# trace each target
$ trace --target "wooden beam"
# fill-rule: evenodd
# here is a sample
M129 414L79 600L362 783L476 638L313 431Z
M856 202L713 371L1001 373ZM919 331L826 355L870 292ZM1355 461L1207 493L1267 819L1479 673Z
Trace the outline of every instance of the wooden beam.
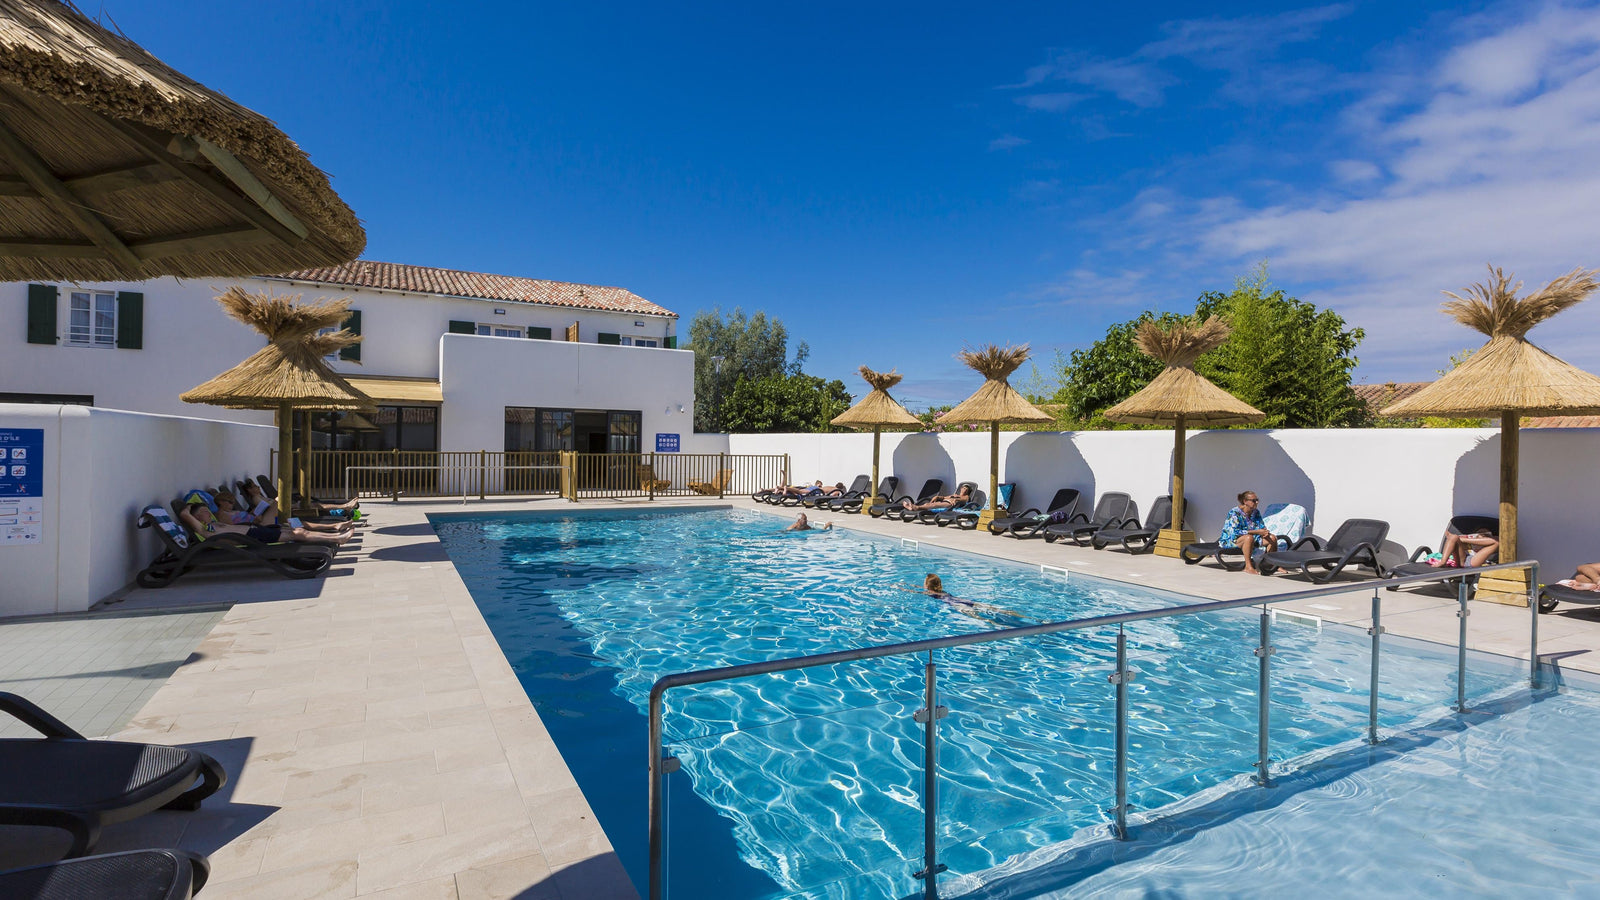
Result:
M101 195L118 191L158 184L179 180L180 176L157 164L148 164L139 166L111 170L99 173L66 179L64 184L75 193L81 195Z
M103 250L114 261L135 273L142 271L140 262L127 245L51 172L46 164L12 132L0 122L0 156L6 157L17 169L19 173L45 200L48 204L70 220L82 233Z
M302 223L233 155L203 138L193 137L194 141L203 155L236 186L277 221L303 239L309 236L309 229Z
M109 117L103 117L102 121L129 138L140 150L157 163L192 184L211 197L234 211L249 222L287 245L298 245L303 239L267 213L260 207L198 166L188 163L168 152L166 144L144 128Z
M10 240L0 242L0 256L63 258L104 258L105 254L101 248L91 243L64 241L28 241Z
M134 253L144 260L159 259L189 253L199 253L223 251L274 242L275 238L251 226L231 226L209 230L144 240L129 245Z

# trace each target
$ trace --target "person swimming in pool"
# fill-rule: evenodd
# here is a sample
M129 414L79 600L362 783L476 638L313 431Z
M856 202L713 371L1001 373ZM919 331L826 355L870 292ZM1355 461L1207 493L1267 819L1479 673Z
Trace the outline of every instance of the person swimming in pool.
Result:
M962 614L1000 626L1011 627L1027 623L1025 617L1015 611L995 606L991 604L959 598L945 591L940 576L935 573L928 573L925 577L921 592L939 600ZM996 615L1010 617L1015 621L1005 621L991 617Z
M833 527L833 523L829 521L819 528L810 524L806 513L800 513L792 524L782 531L786 532L816 530L825 531L830 531Z

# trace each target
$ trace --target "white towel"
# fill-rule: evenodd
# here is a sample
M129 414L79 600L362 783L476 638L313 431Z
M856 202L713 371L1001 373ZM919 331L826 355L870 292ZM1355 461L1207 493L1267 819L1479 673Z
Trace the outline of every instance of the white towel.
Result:
M1263 519L1266 529L1281 539L1287 539L1287 547L1305 536L1309 522L1309 513L1304 507L1290 503L1274 503L1267 506Z

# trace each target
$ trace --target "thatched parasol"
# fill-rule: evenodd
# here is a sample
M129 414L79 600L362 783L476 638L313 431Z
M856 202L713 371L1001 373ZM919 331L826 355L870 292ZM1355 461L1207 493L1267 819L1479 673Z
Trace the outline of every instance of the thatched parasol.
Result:
M940 420L944 425L989 424L991 429L990 502L980 516L978 527L982 530L1001 508L998 487L999 424L1053 423L1053 418L1034 406L1008 384L1007 378L1028 359L1028 345L1001 347L991 344L977 351L963 350L956 358L986 377L985 383L971 396L946 413Z
M374 408L372 400L327 366L323 357L360 341L361 337L345 330L319 335L323 329L341 326L348 314L349 300L304 304L296 297L250 293L233 286L217 299L227 313L265 335L270 343L235 367L181 395L181 400L239 409L276 409L280 431L279 452L279 495L287 505L291 497L293 413L296 409L338 409L365 410Z
M69 6L50 0L0 0L0 280L140 280L163 275L191 277L248 275L343 263L359 255L367 239L359 222L304 153L270 121L177 72L128 39L107 30Z
M1156 554L1177 558L1184 544L1193 542L1193 533L1183 528L1184 512L1185 429L1191 423L1209 426L1257 422L1266 415L1213 384L1193 368L1199 357L1226 342L1231 330L1227 324L1214 315L1203 322L1181 321L1164 326L1154 321L1141 322L1134 341L1142 352L1164 363L1166 368L1142 389L1103 413L1111 421L1139 424L1170 424L1174 426L1173 472L1171 485L1172 515L1171 526L1158 537Z
M1533 327L1583 300L1600 286L1600 270L1574 269L1538 290L1518 299L1522 284L1491 264L1487 282L1470 286L1465 297L1448 291L1443 310L1460 323L1489 336L1490 340L1476 353L1431 385L1381 411L1381 415L1400 417L1433 416L1464 418L1499 416L1501 420L1501 458L1499 548L1501 561L1517 560L1517 501L1520 416L1600 413L1600 378L1566 363L1529 342L1524 335ZM1503 580L1504 573L1487 573L1480 581Z
M872 499L862 504L861 513L868 514L872 505L888 500L878 496L881 431L885 427L919 427L921 422L888 394L888 390L900 382L902 378L897 372L879 373L862 364L858 371L872 388L871 392L845 412L831 420L830 424L858 428L872 427L873 433L873 457L871 483Z

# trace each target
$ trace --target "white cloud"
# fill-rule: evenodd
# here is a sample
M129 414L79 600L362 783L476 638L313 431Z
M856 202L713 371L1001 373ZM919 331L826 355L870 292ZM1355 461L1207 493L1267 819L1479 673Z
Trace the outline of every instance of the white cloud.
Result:
M1015 103L1030 109L1044 111L1059 111L1067 109L1079 103L1087 97L1083 94L1063 92L1024 95L1017 97Z
M991 151L1003 150L1007 150L1026 145L1031 142L1027 139L1008 133L991 140L988 146Z
M1328 167L1331 175L1339 181L1349 183L1371 182L1382 177L1382 168L1369 160L1341 159L1330 163Z

